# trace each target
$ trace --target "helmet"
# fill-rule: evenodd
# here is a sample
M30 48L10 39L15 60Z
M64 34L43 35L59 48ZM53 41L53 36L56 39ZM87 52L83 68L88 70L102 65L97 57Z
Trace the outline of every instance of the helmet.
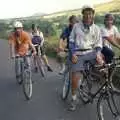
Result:
M86 9L92 10L94 14L95 10L94 7L91 5L84 5L82 8L81 13L82 11L82 15Z
M20 21L16 21L14 24L14 28L22 28L23 26L23 25Z
M107 20L105 19L112 18L110 19L115 20L114 16L112 15L114 14L108 13L106 14L105 15L104 19Z

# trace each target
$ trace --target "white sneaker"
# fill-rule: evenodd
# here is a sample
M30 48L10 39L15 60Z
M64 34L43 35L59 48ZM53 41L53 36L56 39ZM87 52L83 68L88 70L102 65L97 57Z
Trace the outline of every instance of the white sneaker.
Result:
M58 73L61 74L63 75L65 71L65 69L63 69Z
M58 73L60 74L64 74L65 70L65 65L64 64L60 65L62 66L62 68L60 72Z

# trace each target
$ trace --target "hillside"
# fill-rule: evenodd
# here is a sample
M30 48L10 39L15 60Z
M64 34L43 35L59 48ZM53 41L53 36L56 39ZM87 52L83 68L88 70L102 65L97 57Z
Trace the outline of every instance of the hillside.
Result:
M120 13L120 0L112 0L112 1L107 3L101 4L96 5L95 8L98 14L99 13L111 12L116 13Z
M111 12L116 13L116 14L120 12L120 0L111 0L113 1L101 4L95 5L96 13L99 14L106 13L107 12ZM50 14L43 16L43 18L50 18L59 16L68 15L68 16L72 14L74 14L79 15L81 12L81 8L77 9L65 11L58 12Z

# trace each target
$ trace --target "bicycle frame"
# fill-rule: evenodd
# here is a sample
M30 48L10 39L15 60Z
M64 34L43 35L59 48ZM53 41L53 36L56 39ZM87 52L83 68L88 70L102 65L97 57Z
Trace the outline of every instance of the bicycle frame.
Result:
M103 89L105 94L106 93L110 90L108 89L111 88L111 83L110 85L111 80L110 82L112 74L114 71L116 67L116 65L114 64L109 64L105 66L108 66L106 75L105 76L105 81L101 86L95 93L91 93L89 90L89 92L91 96L92 102L94 98L100 93L100 94L104 92L101 92ZM89 72L89 68L87 68L84 72L83 70L83 75L86 79L89 84L90 81L89 76L92 74ZM88 100L87 103L91 102L91 100ZM112 67L112 72L111 70Z

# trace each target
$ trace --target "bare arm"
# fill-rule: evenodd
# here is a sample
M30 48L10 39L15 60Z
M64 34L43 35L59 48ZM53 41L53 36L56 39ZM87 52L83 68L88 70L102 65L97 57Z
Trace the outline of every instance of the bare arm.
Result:
M32 49L34 55L35 53L36 55L36 50L33 44L32 43L31 39L29 35L26 35L25 38L27 42L28 43L30 48Z
M120 47L118 43L117 44L117 39L116 39L112 36L108 36L110 37L106 37L106 38L111 44L119 49L120 49Z
M29 42L29 45L33 52L33 54L36 54L36 50L33 44L31 43L33 42Z
M40 31L40 36L42 41L41 42L41 46L43 46L45 40L44 39L43 33L41 32Z
M11 34L9 37L9 46L10 54L10 58L15 57L15 47L12 36Z

